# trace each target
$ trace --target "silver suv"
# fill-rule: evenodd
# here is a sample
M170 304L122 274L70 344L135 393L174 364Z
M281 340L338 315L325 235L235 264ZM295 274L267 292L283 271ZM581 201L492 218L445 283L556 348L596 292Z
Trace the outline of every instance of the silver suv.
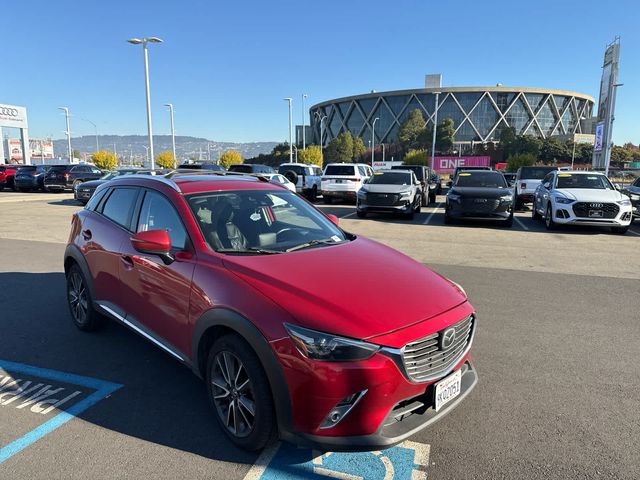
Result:
M400 213L410 219L414 218L414 213L421 211L423 195L421 183L412 170L380 170L375 172L357 193L356 213L358 217L363 218L370 212L383 212Z

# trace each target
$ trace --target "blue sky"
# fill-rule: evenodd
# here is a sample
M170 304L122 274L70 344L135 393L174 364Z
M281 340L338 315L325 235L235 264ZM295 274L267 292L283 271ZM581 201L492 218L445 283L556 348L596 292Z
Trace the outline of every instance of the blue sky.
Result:
M64 120L56 107L66 105L71 108L73 136L93 134L93 127L81 118L93 120L103 134L146 134L142 48L125 43L130 37L159 36L165 43L150 46L151 91L155 134L169 134L169 121L164 102L175 104L176 134L200 136L219 141L281 141L288 137L288 112L283 97L294 96L294 121L300 123L300 94L308 93L307 106L332 98L367 92L423 87L425 73L441 72L446 86L483 85L505 85L569 89L597 97L604 47L617 35L621 36L621 64L614 141L640 143L640 4L636 1L472 1L442 2L393 0L239 1L66 1L22 1L2 4L3 18L14 20L3 23L0 102L28 106L31 136L63 136Z

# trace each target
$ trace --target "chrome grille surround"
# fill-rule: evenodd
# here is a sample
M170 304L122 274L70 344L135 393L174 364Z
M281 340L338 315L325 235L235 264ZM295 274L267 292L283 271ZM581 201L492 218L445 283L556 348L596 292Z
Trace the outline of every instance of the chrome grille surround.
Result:
M406 378L413 383L423 383L439 379L451 372L456 365L470 350L475 332L476 322L476 314L471 314L463 319L439 331L410 343L399 349L383 347L380 352L392 358ZM456 334L453 343L445 349L441 348L442 334L451 328L455 329Z

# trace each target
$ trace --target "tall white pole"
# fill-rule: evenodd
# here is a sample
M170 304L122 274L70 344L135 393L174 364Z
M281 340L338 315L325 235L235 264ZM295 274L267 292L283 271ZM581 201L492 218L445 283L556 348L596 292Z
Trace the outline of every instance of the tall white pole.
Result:
M382 151L382 162L385 162L385 144L383 143L381 143Z
M174 162L174 167L178 166L177 165L176 149L175 142L174 116L174 111L173 106L170 102L169 104L164 104L169 108L170 116L170 122L172 142L172 150Z
M302 109L301 107L302 115L302 141L303 151L306 147L306 142L305 121L305 99L307 96L307 94L303 94L302 97Z
M155 165L153 143L152 121L151 110L150 87L149 79L148 62L148 43L145 41L143 44L145 77L146 97L147 116L148 132L149 149L150 157L150 167L152 170L155 169Z
M610 107L610 122L605 131L606 135L605 152L605 174L608 178L609 172L610 160L612 148L612 134L613 124L615 117L615 106L616 100L617 88L624 84L614 84L612 90L613 90Z
M375 125L376 123L379 119L379 117L376 117L373 122L372 124L372 128L371 149L371 167L373 168L374 161L375 143Z
M439 96L440 92L435 92L435 105L434 120L433 127L432 144L432 148L431 163L430 168L433 169L435 162L435 150L437 130L438 109L439 107Z
M57 107L61 110L64 111L65 115L66 123L66 132L68 147L68 153L69 163L72 163L73 157L72 159L71 139L70 132L69 109L68 107Z
M292 124L293 124L292 102L292 98L288 97L283 99L283 100L288 101L289 105L289 136L290 158L290 163L293 163L293 128Z
M118 161L117 152L116 148L116 144L115 141L113 145L114 151L114 156L116 160L116 164Z
M147 146L143 145L144 149L145 147L146 155L146 161L148 164L149 160L149 152L150 148Z

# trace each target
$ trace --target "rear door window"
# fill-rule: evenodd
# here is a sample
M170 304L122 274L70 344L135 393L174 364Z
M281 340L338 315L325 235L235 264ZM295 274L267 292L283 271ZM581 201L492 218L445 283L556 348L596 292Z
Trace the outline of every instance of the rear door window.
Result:
M136 232L141 232L155 230L167 230L171 239L172 247L183 251L186 247L187 233L176 211L171 203L161 194L151 191L147 191L143 201Z
M131 216L139 193L137 188L128 188L122 187L114 189L102 208L102 214L119 225L130 230Z
M325 171L325 175L330 176L351 176L355 175L355 167L352 165L328 165Z

